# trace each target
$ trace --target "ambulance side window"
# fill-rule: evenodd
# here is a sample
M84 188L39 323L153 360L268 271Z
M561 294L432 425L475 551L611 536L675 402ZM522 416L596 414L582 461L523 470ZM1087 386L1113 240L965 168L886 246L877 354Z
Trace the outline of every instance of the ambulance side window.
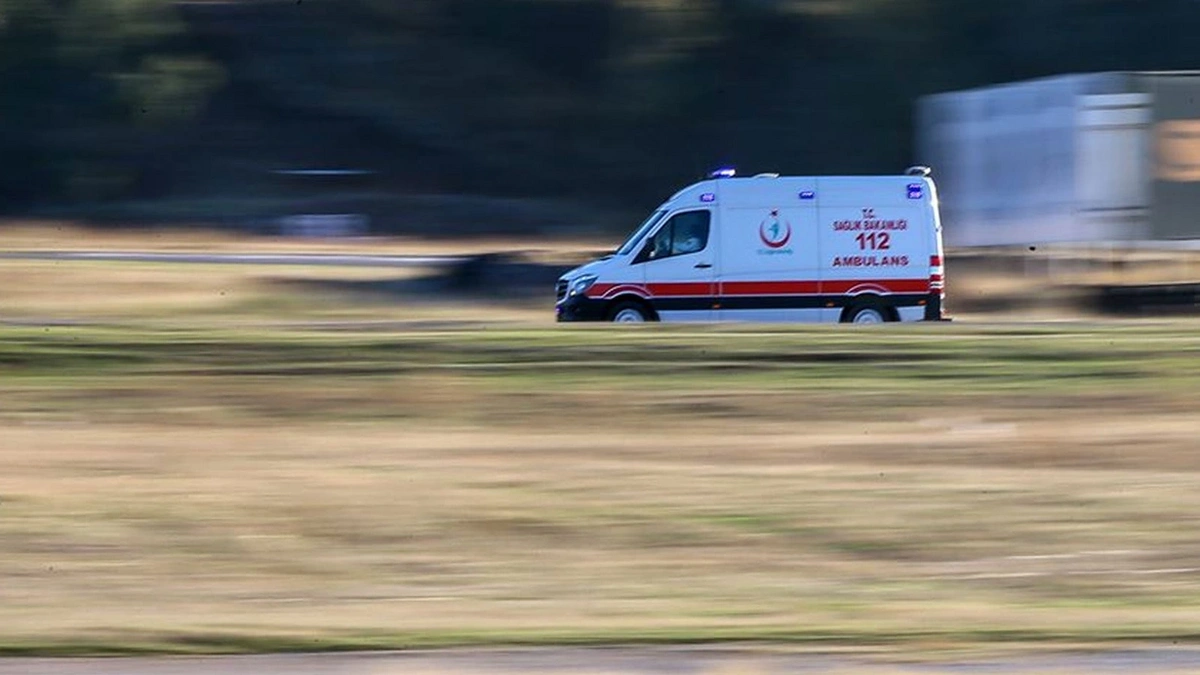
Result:
M699 252L706 248L709 234L710 215L709 211L693 211L678 214L672 219L674 225L672 237L672 255L681 255Z
M650 259L660 259L670 256L672 236L675 221L673 217L655 234L650 243Z
M645 262L703 251L707 246L710 231L711 215L706 209L679 213L670 218L648 241L635 263Z

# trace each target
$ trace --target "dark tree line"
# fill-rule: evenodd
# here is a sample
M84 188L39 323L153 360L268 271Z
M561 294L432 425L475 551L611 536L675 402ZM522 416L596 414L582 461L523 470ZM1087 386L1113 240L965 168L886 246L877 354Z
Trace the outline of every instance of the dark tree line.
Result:
M111 193L113 185L135 186L142 147L171 127L191 117L223 80L222 66L187 48L185 26L169 3L152 0L0 0L0 204L12 209L47 199L86 199Z
M735 163L751 169L819 173L893 171L911 160L912 105L926 93L1069 72L1190 69L1200 64L1200 3L1192 0L410 0L315 0L180 7L164 0L0 0L0 207L10 211L30 204L164 196L201 191L204 165L181 148L225 159L300 161L306 156L368 162L402 180L415 162L434 179L425 189L535 196L575 196L640 206L715 164ZM223 129L239 120L275 130L276 146L225 143L217 133L203 146L180 144L207 129ZM322 124L348 131L320 146ZM190 173L163 172L170 163L191 163ZM284 121L312 120L287 132ZM154 183L157 174L189 177Z

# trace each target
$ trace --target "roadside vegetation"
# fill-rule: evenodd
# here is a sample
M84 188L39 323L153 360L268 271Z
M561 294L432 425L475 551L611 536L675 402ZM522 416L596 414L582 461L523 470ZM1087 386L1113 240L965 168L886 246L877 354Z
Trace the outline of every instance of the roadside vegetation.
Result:
M1195 641L1200 592L1195 450L1200 386L1200 335L1191 321L1020 323L880 327L561 327L549 325L539 300L470 313L469 299L411 304L404 296L320 295L273 277L377 276L376 271L10 262L0 347L0 441L5 461L0 502L0 651L12 654L306 650L463 645L757 642L894 649Z

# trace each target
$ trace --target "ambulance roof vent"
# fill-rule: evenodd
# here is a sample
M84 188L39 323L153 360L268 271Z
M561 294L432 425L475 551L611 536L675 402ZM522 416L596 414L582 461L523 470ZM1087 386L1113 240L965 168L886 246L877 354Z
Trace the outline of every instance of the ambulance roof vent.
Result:
M932 171L930 167L921 165L917 165L908 168L905 172L905 175L910 176L928 177L931 175Z
M760 173L754 176L756 178L779 178L781 174L777 173Z

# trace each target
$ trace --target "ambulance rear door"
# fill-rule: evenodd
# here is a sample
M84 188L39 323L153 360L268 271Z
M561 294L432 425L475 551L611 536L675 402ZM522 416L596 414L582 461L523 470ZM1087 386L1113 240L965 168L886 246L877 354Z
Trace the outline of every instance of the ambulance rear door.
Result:
M886 307L896 308L899 318L907 319L921 312L929 294L930 232L928 195L922 184L906 177L847 177L819 179L819 227L822 255L821 292L827 301L825 319L838 321L844 308L877 298Z

